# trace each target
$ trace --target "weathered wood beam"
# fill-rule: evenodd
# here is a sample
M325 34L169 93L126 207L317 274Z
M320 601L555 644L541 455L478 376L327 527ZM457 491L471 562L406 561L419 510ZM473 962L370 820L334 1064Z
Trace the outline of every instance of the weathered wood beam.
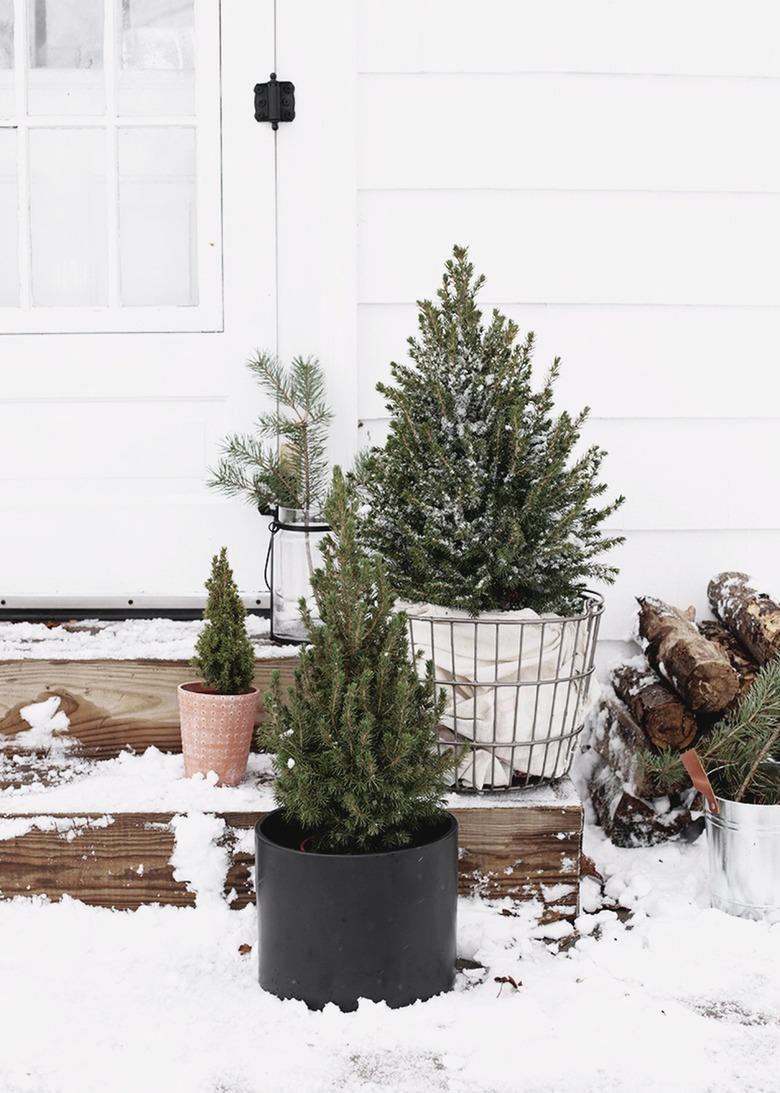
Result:
M19 714L23 707L57 695L71 723L67 735L72 741L70 753L89 758L111 757L126 749L142 751L151 746L167 751L181 751L177 687L192 678L193 670L185 661L150 661L92 660L76 661L0 660L0 739L11 741L30 727ZM255 684L262 694L269 688L274 671L280 671L283 684L290 684L298 658L275 658L256 661ZM261 702L259 721L265 715Z
M183 881L174 880L171 862L175 839L171 813L123 813L108 818L98 815L44 817L0 816L0 893L5 897L43 895L56 901L66 894L92 905L132 910L150 902L192 907L196 898ZM509 897L517 901L538 900L541 920L572 919L577 915L583 818L581 805L468 807L453 810L460 825L460 890L492 898ZM254 859L243 838L263 814L255 812L217 813L225 822L229 864L224 888L234 909L254 901L253 875ZM28 829L17 835L1 827L15 824Z

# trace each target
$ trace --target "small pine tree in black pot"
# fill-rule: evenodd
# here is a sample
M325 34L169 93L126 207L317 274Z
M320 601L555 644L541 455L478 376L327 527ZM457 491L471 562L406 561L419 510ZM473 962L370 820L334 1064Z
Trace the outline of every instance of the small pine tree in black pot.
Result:
M459 774L463 788L504 788L530 779L558 777L567 771L587 689L569 694L569 678L588 681L602 600L586 591L587 581L612 581L617 571L599 558L622 539L603 533L603 523L622 502L600 503L607 487L597 479L605 452L595 446L580 448L581 431L588 413L554 412L554 389L560 362L556 359L539 389L534 386L532 371L533 333L519 341L517 326L496 310L485 324L477 300L485 279L477 276L464 248L455 246L435 302L419 303L419 337L409 339L409 364L391 364L392 384L379 384L391 419L385 448L373 448L359 462L355 474L367 507L362 530L367 544L385 558L390 580L411 616L415 646L436 664L437 677L451 680L445 722L456 740L479 740ZM492 696L484 684L501 683ZM539 626L540 617L562 620ZM550 688L549 679L561 680L561 687Z
M220 785L236 785L244 778L260 694L252 685L255 666L254 650L246 630L245 609L234 580L225 547L213 558L211 574L206 583L208 598L204 616L205 623L198 640L192 666L202 676L199 681L182 684L178 689L183 750L186 776L216 774Z
M260 931L260 984L278 996L300 998L316 1009L330 1002L351 1010L362 996L400 1006L451 988L454 975L457 878L457 824L443 808L447 759L436 754L435 731L440 712L429 677L420 678L409 656L406 618L393 612L394 599L382 560L367 554L358 541L357 500L337 468L325 514L333 530L322 545L323 567L314 573L313 586L321 622L315 626L304 603L302 610L312 644L302 649L293 687L283 703L278 680L267 700L269 718L262 732L263 742L275 752L277 810L257 825L257 885Z

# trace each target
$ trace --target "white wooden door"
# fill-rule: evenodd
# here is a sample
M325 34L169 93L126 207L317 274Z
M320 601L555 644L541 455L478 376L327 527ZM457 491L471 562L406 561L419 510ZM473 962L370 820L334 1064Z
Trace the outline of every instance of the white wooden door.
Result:
M255 347L276 348L274 181L274 134L253 119L252 88L274 66L273 0L121 0L0 0L0 600L11 607L22 598L182 596L201 591L212 551L227 543L243 589L260 589L265 528L255 511L206 489L205 480L222 434L251 424L260 402L243 364Z

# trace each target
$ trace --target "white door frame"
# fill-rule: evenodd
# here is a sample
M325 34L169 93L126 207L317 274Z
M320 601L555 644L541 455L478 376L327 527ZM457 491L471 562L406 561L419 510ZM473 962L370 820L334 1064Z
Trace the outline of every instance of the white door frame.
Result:
M295 354L314 355L322 361L328 382L328 397L335 414L331 445L333 461L349 466L357 448L358 409L357 392L357 0L324 3L320 0L276 0L277 78L294 82L296 90L296 119L280 126L277 135L278 233L278 352L284 360Z

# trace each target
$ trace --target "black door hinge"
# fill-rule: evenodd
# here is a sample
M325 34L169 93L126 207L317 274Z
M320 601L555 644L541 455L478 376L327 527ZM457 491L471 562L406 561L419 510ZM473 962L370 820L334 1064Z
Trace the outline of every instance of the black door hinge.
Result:
M256 85L254 89L255 101L255 119L259 122L270 122L273 129L277 130L280 122L291 122L295 116L295 91L294 84L290 82L277 80L276 74L272 72L268 82Z

